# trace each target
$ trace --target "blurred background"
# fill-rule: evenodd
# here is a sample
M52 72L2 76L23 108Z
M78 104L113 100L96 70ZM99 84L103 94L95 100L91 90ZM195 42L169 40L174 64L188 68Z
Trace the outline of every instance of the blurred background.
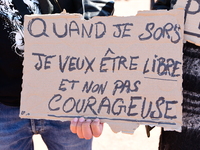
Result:
M136 15L138 10L149 10L153 2L153 0L115 0L115 10L114 15L119 16L131 16Z
M113 133L109 126L105 123L104 128L102 135L98 138L94 138L93 145L93 150L156 150L158 149L158 145L160 132L160 128L158 127L155 128L151 131L151 135L149 139L146 134L145 126L141 125L132 135L120 133ZM115 0L115 11L114 15L117 16L132 16L136 15L138 10L149 10L152 4L153 0ZM33 136L35 150L47 150L46 146L43 142L40 135L34 135L34 138Z

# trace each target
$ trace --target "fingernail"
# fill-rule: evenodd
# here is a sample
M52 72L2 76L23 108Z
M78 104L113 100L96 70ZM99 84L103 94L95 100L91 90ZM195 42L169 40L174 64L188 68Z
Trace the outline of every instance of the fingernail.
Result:
M77 122L78 120L78 118L74 118L73 121L73 122Z
M85 120L82 116L80 119L79 117L79 122L84 122Z
M91 119L87 119L86 122L91 122Z
M98 122L99 120L97 117L94 121L94 122Z

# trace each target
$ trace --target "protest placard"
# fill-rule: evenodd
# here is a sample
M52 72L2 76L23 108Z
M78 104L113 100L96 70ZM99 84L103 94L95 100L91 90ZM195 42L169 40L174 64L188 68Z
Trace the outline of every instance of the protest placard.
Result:
M141 124L146 124L160 126L170 129L180 131L182 123L182 56L183 34L183 10L173 10L171 11L148 11L137 16L123 17L95 17L90 20L83 20L82 16L74 14L72 15L66 13L49 15L29 15L25 16L25 48L23 78L23 88L21 96L20 118L25 118L48 119L65 121L73 118L82 116L93 119L97 117L109 124L114 132L132 133Z
M177 2L174 7L174 9L180 8L184 8L185 12L185 25L184 37L185 41L188 41L197 45L200 46L200 20L199 22L200 14L200 1L198 0L180 0L182 1L177 1Z

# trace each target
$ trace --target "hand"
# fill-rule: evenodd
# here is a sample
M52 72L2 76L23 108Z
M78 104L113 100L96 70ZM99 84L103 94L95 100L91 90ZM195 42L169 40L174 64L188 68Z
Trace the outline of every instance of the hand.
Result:
M72 132L73 133L77 134L79 138L90 139L94 136L95 137L99 137L101 135L103 128L103 122L102 124L98 118L93 121L90 119L85 120L85 118L81 117L81 118L77 119L79 118L74 118L71 122L70 129Z

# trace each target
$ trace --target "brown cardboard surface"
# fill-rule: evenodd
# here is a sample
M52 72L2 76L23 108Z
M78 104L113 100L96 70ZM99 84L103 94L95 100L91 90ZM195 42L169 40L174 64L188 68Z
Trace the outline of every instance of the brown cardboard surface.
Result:
M90 20L83 20L80 15L59 14L49 15L29 15L25 16L25 47L23 79L23 88L21 96L20 118L28 118L60 120L71 120L72 118L82 116L93 119L97 117L103 121L108 123L114 132L133 133L140 123L165 127L167 129L180 131L182 123L182 110L181 106L182 100L182 67L183 19L183 10L173 10L171 11L149 11L137 16L123 17L95 17Z
M174 7L175 9L180 8L184 8L185 12L185 23L184 36L184 40L195 44L199 46L200 44L200 28L199 24L200 12L200 1L194 0L180 0L182 1L177 1L176 5Z

